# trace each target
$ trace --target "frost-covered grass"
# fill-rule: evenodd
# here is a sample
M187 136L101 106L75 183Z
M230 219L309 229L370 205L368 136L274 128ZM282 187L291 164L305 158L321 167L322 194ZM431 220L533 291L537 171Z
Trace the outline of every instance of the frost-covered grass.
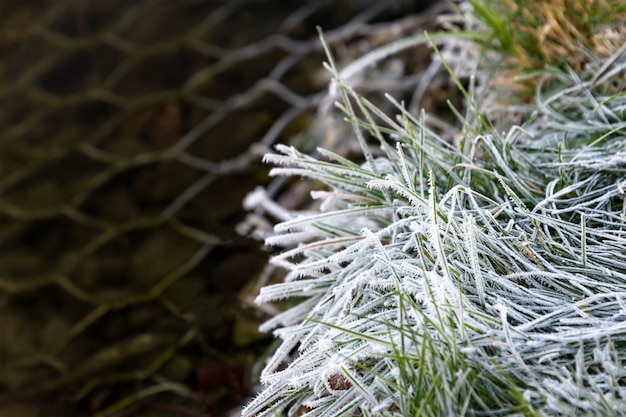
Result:
M543 77L551 91L540 88L521 126L512 125L503 133L489 125L489 111L476 102L473 89L466 93L468 104L456 144L450 145L392 98L397 114L385 114L346 84L329 55L330 69L341 97L339 105L362 148L364 163L358 164L328 150L319 149L320 157L308 156L289 146L281 146L265 159L276 166L271 174L312 178L326 186L312 196L321 201L320 210L279 223L267 244L288 248L272 261L289 271L284 283L263 287L257 301L263 303L292 299L292 306L263 325L283 341L262 373L263 391L244 409L244 416L304 415L309 416L436 416L489 415L626 416L626 144L626 47L605 58L591 59L586 73L554 70Z

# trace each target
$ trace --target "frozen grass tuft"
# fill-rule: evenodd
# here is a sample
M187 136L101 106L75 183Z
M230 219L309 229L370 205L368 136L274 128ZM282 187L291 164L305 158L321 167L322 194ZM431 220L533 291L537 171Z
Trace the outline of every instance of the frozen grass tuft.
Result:
M268 244L288 248L272 261L289 269L285 282L262 288L257 302L297 301L262 327L283 340L261 375L265 389L244 409L244 416L302 415L311 416L461 416L466 415L575 416L626 416L626 134L626 58L620 51L600 62L594 73L555 72L550 75L551 94L538 90L536 106L522 126L511 126L507 132L496 131L480 115L472 94L467 94L468 112L457 144L453 147L395 101L397 115L384 114L345 83L331 61L329 67L342 98L339 106L363 148L364 162L360 165L324 149L316 159L284 145L265 160L277 166L271 174L313 178L327 187L313 196L322 201L320 211L278 223Z

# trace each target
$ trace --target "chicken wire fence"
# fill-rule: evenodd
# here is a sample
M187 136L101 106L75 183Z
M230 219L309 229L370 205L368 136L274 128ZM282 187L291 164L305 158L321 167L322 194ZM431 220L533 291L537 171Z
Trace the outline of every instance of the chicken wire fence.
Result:
M237 317L229 300L266 262L256 243L239 236L232 228L242 219L241 199L255 184L267 181L258 158L277 141L286 141L309 126L329 80L322 68L322 49L312 29L320 24L339 56L346 61L390 40L433 24L432 15L409 14L426 5L404 1L312 1L308 2L179 0L111 1L3 1L0 5L0 45L4 59L0 65L0 356L0 398L43 396L62 390L75 401L88 402L92 411L98 411L130 392L141 389L144 397L160 392L179 392L181 388L165 382L181 382L205 392L229 386L230 392L217 394L221 400L243 383L215 378L227 356L246 356L244 348L252 342L232 329ZM372 91L414 91L430 51L419 49L399 60L388 60L377 69L379 84L367 84ZM294 138L310 149L331 138L330 132L313 129ZM213 357L204 377L194 374L200 357Z

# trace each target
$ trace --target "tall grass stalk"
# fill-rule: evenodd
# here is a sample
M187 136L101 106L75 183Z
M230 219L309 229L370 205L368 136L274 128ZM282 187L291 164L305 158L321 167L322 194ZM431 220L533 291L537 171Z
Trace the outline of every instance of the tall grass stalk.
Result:
M285 282L262 288L258 303L295 300L287 310L268 321L261 330L272 331L282 342L262 372L263 391L244 409L243 416L462 416L466 415L537 416L626 416L626 134L626 57L617 53L598 65L604 73L577 74L567 70L551 73L552 94L539 90L526 122L500 133L476 114L487 111L467 92L467 113L456 145L451 145L424 124L424 118L410 113L395 100L396 115L385 114L349 86L329 58L328 68L341 95L340 107L363 147L364 163L360 165L323 148L316 159L284 144L264 160L277 166L271 174L311 178L327 186L312 196L322 201L321 210L277 224L267 244L287 248L272 261L289 269Z

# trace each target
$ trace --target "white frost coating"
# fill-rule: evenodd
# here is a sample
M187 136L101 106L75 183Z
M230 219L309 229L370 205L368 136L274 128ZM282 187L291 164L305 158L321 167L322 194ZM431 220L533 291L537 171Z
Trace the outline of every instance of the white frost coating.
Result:
M259 207L265 210L269 214L281 221L285 221L292 218L294 214L286 210L272 200L268 195L266 190L260 186L251 192L247 194L243 201L243 207L247 210L252 210Z
M608 117L626 106L625 95L611 95L562 75L568 94L558 93L541 101L531 124L511 128L504 137L480 125L465 130L481 157L476 159L453 147L441 147L442 139L419 125L414 116L399 106L401 125L364 103L361 110L403 139L402 146L376 149L385 158L361 166L345 161L321 162L283 146L269 159L285 168L277 173L305 175L327 185L328 191L315 194L326 211L287 217L267 242L287 247L274 261L288 268L287 282L263 289L258 301L292 300L292 305L267 325L282 342L261 376L266 389L245 409L243 415L265 417L297 412L307 404L306 416L365 415L533 415L626 416L626 338L626 239L624 122ZM351 87L338 83L348 97L359 99ZM583 120L562 120L574 108ZM614 66L626 74L626 62L615 60Z

